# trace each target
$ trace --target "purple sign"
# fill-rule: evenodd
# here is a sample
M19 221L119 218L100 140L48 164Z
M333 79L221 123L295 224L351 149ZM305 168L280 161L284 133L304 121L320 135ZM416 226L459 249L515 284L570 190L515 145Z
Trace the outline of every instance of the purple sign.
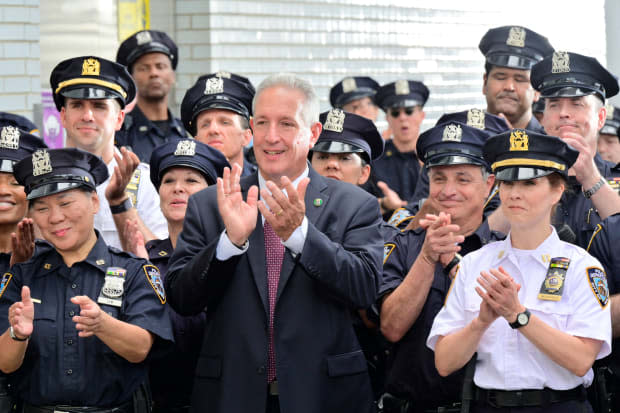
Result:
M52 149L60 148L64 148L64 130L61 123L60 114L56 108L53 99L52 91L42 91L42 107L43 121L42 136L45 143Z

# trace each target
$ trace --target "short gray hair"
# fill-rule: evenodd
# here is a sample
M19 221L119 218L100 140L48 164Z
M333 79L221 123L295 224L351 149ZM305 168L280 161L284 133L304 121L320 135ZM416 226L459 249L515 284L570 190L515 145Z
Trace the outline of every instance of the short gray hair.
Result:
M319 99L311 83L292 74L288 73L279 73L267 77L259 84L252 102L252 112L256 113L256 103L259 96L266 89L278 86L300 91L305 98L302 104L302 110L301 115L307 127L319 121Z

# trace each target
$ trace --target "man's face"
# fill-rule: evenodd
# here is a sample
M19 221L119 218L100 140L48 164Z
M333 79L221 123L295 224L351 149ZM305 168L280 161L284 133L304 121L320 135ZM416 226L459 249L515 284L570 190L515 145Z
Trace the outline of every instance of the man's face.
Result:
M215 148L222 152L231 163L239 160L239 156L243 154L243 147L248 144L252 138L252 134L250 129L245 129L241 126L240 115L229 110L221 109L209 109L198 114L196 118L196 126L197 132L195 138L199 141Z
M473 165L447 165L443 166L434 166L429 169L429 198L436 209L442 212L449 213L453 223L463 222L469 219L479 219L482 215L485 203L494 182L494 176L490 175L487 179L483 179L481 166Z
M342 109L347 112L362 116L373 121L376 121L379 113L379 108L375 105L370 97L362 97L362 98L351 101L342 106Z
M576 134L584 138L589 146L595 149L597 142L598 132L604 124L606 115L606 110L595 95L586 95L588 96L571 97L547 98L545 109L542 121L542 125L549 135L556 136L563 138L568 137L572 134Z
M321 131L320 121L307 126L302 116L302 111L305 97L301 91L281 86L274 86L263 90L259 95L255 103L255 112L252 121L252 128L254 132L254 151L259 169L264 178L271 180L278 184L283 175L294 181L305 169L309 150L313 147Z
M162 53L153 52L145 54L138 58L134 63L132 67L132 75L136 84L139 97L148 100L161 100L167 96L175 82L175 73L172 67L169 57Z
M599 134L598 141L598 151L602 158L615 164L620 163L620 139L617 135L603 134Z
M67 140L68 146L76 147L93 153L97 152L106 145L113 141L115 131L119 130L122 125L124 117L124 113L113 99L81 99L65 98L65 103L61 110L60 114L61 122L67 133Z
M393 134L393 138L395 142L405 144L415 143L419 135L420 126L426 114L420 106L414 106L416 107L394 108L389 108L386 114L386 119Z
M537 93L530 84L530 71L502 67L496 66L492 66L490 72L484 75L483 93L487 99L487 112L497 115L501 113L505 115L508 120L513 121L517 120L523 116L523 114L530 110Z

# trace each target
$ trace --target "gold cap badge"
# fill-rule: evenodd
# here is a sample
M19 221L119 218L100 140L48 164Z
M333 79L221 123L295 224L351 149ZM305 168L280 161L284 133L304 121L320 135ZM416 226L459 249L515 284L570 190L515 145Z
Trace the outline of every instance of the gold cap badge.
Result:
M461 142L462 136L462 129L460 125L450 124L444 127L442 141L448 141Z
M204 95L223 93L224 91L224 83L222 77L216 77L218 76L207 79L206 81Z
M557 51L553 53L552 60L552 73L559 73L570 72L570 58L568 52L561 51Z
M52 172L52 168L49 154L47 150L42 149L34 152L32 156L33 171L33 175L37 176Z
M82 75L97 76L101 75L100 74L100 63L97 59L93 58L87 58L89 59L84 59L82 69Z
M357 89L357 85L355 79L353 78L344 78L342 82L343 93L349 93L354 91Z
M485 128L485 111L478 109L470 109L467 114L467 125L474 128L483 129Z
M194 156L195 154L196 142L191 140L181 140L183 141L178 142L177 147L174 153L175 156Z
M506 42L507 45L517 47L524 47L525 44L526 32L523 28L519 27L511 27L509 31L508 36Z
M406 95L410 94L410 90L409 83L407 80L401 79L402 80L397 80L395 83L395 94L398 95Z
M4 126L0 134L0 147L8 149L18 149L19 145L20 132L18 128L11 126Z
M516 129L511 132L510 139L510 151L529 151L529 138L525 131Z
M329 111L323 129L335 132L341 133L343 130L344 121L346 116L344 111L340 109L333 109Z
M153 41L151 34L149 31L143 31L136 34L137 44L137 45L141 45L145 44L150 43Z

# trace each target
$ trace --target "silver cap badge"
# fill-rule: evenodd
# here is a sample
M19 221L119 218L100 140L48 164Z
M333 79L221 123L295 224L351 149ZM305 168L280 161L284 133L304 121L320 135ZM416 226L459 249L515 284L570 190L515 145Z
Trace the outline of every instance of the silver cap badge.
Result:
M142 45L153 41L151 34L149 31L144 31L136 34L137 43L138 45Z
M474 128L483 129L485 128L485 111L478 109L470 109L467 114L467 125Z
M48 151L44 149L42 149L34 152L32 156L33 171L33 175L37 176L52 172L52 169L50 157Z
M508 36L506 42L507 45L517 47L524 47L525 44L526 32L523 28L519 27L511 27L509 31Z
M562 51L557 51L553 53L552 60L552 73L559 73L570 72L570 58L568 52Z
M344 78L342 82L343 93L349 93L354 91L357 89L357 85L355 79L353 78Z
M8 149L18 149L19 145L20 132L18 128L11 126L4 126L0 134L0 147Z
M194 156L196 151L196 142L191 140L183 140L179 142L178 141L177 147L174 153L175 156Z
M395 94L400 95L406 95L410 94L409 82L407 80L401 79L402 80L397 80L395 83Z
M207 79L206 81L204 95L223 93L224 91L224 83L222 77L216 77L218 76Z
M450 125L445 126L443 133L442 141L448 141L461 142L462 136L462 128L458 125L452 124L448 124Z

